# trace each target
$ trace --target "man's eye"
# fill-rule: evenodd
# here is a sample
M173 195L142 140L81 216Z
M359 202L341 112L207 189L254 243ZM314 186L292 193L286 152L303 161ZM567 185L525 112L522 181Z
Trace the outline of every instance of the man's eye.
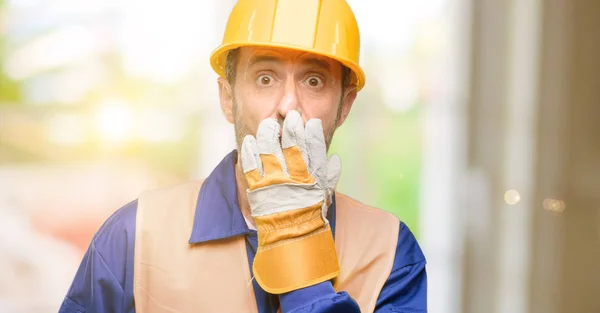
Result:
M307 84L311 87L318 87L322 85L322 79L316 76L310 76L306 81Z
M258 85L268 86L272 83L273 79L270 75L263 74L258 77L257 82L260 84Z

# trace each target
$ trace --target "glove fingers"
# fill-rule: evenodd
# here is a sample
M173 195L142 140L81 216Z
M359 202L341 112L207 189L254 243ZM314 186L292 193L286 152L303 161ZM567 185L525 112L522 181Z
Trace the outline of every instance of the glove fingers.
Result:
M276 120L272 119L264 119L259 125L257 132L256 138L258 149L262 162L264 173L264 175L271 175L278 172L284 172L287 176L287 168L279 140L280 126Z
M309 163L309 171L311 176L315 177L320 184L324 183L325 173L322 172L321 168L326 165L327 155L322 125L320 119L311 119L306 123L306 127L305 131Z
M262 179L262 166L257 147L255 138L251 135L247 135L244 139L242 144L241 151L241 158L242 168L247 180L249 186L252 186Z
M285 149L293 146L297 146L301 152L306 165L308 166L307 151L306 141L305 134L305 127L302 119L300 115L297 111L293 110L288 112L285 119L283 123L282 142L282 148Z
M283 152L290 178L296 181L307 183L311 180L308 170L307 148L306 147L305 132L303 120L298 112L293 110L287 113L286 117L283 123L282 144Z
M331 193L334 191L339 180L341 173L342 166L340 157L336 154L334 154L329 157L327 168L327 182L326 187L329 191Z
M332 154L327 162L327 170L325 186L324 187L326 191L326 200L324 203L322 213L323 219L328 222L327 219L327 214L329 206L332 200L332 197L339 179L341 172L341 158L336 154Z

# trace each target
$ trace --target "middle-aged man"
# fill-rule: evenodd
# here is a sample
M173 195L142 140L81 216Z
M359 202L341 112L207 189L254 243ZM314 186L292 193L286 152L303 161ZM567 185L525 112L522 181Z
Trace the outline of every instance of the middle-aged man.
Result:
M351 9L344 0L239 0L229 18L222 43L212 54L211 63L217 74L221 108L227 120L235 126L237 149L228 154L206 179L142 193L139 198L120 209L107 220L94 237L59 312L311 312L426 312L426 281L425 258L410 230L392 214L365 205L334 191L342 169L340 157L326 157L335 130L345 121L359 92L365 84L365 76L358 62L360 45L358 25Z

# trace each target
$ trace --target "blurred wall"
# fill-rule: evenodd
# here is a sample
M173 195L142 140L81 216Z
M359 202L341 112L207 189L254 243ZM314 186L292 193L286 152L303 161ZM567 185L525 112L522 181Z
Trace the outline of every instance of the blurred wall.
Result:
M562 179L557 184L558 188L557 192L564 192L566 209L560 217L560 225L553 230L561 235L561 248L557 294L562 295L558 297L558 312L600 312L600 1L560 1L556 0L551 3L565 21L564 44L571 49L564 55L566 68L564 84L565 99L563 113L560 117L567 126L563 137L557 136L554 140L562 142L564 158ZM548 25L554 24L561 19L546 19ZM550 80L554 73L545 73L544 77ZM551 129L553 121L548 119L546 127ZM544 182L551 177L540 177ZM540 237L540 244L544 244L544 239ZM553 140L550 134L548 140Z
M472 1L471 78L468 117L468 154L465 172L465 191L461 198L464 205L464 241L462 312L502 312L585 313L600 312L600 60L600 2L561 0L539 1L484 1Z

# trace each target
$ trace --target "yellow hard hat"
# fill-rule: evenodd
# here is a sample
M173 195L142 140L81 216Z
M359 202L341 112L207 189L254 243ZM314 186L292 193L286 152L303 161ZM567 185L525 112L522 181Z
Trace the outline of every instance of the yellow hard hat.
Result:
M351 83L355 84L360 91L365 83L365 74L359 65L360 49L360 36L357 21L351 9L345 0L239 0L234 7L229 17L221 45L212 53L210 61L212 67L219 76L224 77L227 53L233 49L244 46L257 46L286 48L309 52L331 58L340 62L352 71Z

